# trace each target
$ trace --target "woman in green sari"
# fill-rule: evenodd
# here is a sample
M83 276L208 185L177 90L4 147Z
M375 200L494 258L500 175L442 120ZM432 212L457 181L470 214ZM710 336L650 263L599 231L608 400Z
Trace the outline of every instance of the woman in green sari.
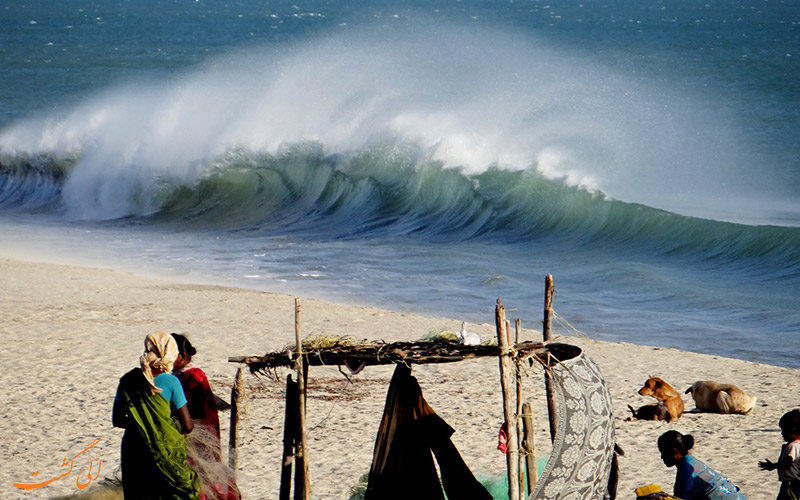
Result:
M122 439L121 466L124 496L126 500L195 500L199 499L200 483L196 473L187 463L185 434L191 432L193 424L188 412L185 395L179 380L170 373L178 352L174 339L168 333L160 332L146 337L144 354L140 357L140 368L134 368L120 379L114 403L112 418L112 425L126 429ZM171 418L174 413L181 427Z

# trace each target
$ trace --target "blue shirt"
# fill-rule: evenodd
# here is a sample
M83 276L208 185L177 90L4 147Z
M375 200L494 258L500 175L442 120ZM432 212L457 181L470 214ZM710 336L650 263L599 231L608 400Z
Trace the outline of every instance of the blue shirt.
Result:
M674 487L674 495L687 500L746 500L745 496L740 492L738 488L726 478L715 471L702 462L696 459L691 455L685 455L676 465L677 469L676 480Z
M179 409L187 403L187 402L180 380L174 375L167 373L162 373L154 377L154 385L162 390L161 395L170 402L170 404L173 410Z

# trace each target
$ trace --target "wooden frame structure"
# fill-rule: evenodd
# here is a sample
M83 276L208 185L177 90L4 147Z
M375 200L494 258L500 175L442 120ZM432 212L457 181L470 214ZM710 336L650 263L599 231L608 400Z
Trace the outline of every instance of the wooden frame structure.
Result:
M284 455L280 499L288 500L291 487L286 482L291 476L292 455L295 461L295 500L310 500L310 483L308 475L308 458L305 445L305 414L306 384L309 366L340 366L357 367L394 364L421 364L457 362L469 359L494 356L499 359L503 400L504 426L508 439L506 456L509 484L509 500L518 500L529 495L536 483L532 414L530 402L523 405L520 378L520 362L534 358L546 368L562 358L557 350L575 348L566 344L551 344L529 341L519 342L520 321L516 322L516 342L511 342L504 306L497 300L495 314L498 345L466 345L426 341L414 342L363 342L356 345L338 345L316 348L304 346L300 337L300 302L295 299L295 350L269 353L261 356L238 356L229 358L229 362L244 364L254 373L286 366L297 371L297 382L292 382L290 374L287 378L287 395L284 440ZM548 274L546 284L545 325L549 327L549 315L552 304L552 278ZM231 412L231 448L235 454L237 416ZM527 495L524 491L525 476L521 474L522 466L528 470ZM555 435L555 424L551 408L551 436ZM242 397L241 392L234 392L233 397ZM564 358L574 355L564 352ZM547 331L544 339L549 340Z

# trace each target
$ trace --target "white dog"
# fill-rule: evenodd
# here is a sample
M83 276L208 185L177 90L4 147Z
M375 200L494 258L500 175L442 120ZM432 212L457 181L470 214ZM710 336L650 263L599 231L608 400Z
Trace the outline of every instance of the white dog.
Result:
M697 409L706 412L713 412L727 414L749 414L753 409L756 402L756 397L748 396L743 390L736 386L731 384L722 384L712 381L697 381L689 388L684 393L691 393Z

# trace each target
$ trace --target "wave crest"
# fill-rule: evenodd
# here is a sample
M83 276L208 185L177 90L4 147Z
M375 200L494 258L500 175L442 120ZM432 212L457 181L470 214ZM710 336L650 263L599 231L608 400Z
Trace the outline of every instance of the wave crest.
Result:
M255 152L240 148L230 150L204 165L197 165L194 180L155 175L148 184L134 179L122 190L63 196L75 178L68 175L72 162L4 160L0 198L4 209L26 210L36 205L66 210L67 215L92 213L96 219L113 219L115 214L104 211L109 205L100 196L113 196L114 206L125 207L120 217L137 217L141 222L179 229L243 231L259 234L303 234L303 238L320 240L410 238L434 242L493 240L523 246L534 241L556 249L559 245L580 246L617 254L638 251L696 259L722 260L775 258L777 262L800 262L800 229L750 226L687 217L646 206L613 200L604 195L543 176L536 167L512 171L495 165L473 175L460 168L449 168L423 148L407 143L386 144L348 154L328 154L321 143L310 142L285 146L275 154Z
M0 133L0 151L12 155L48 153L58 158L79 157L63 195L68 206L80 207L82 199L93 199L103 205L101 218L124 217L127 208L116 201L139 197L128 214L147 215L159 209L145 200L162 195L154 179L185 184L198 180L209 163L236 148L276 155L289 144L320 143L328 150L350 155L387 143L410 143L444 166L477 175L492 166L523 171L536 168L542 176L619 199L692 215L715 213L732 214L727 220L749 217L763 210L747 201L757 179L743 173L759 162L752 152L744 151L738 132L712 106L671 85L634 81L582 55L525 34L485 27L442 26L405 35L364 32L354 35L321 36L290 44L241 50L205 64L178 78L123 84L87 99L65 115L18 123ZM98 215L89 211L75 215L90 219Z

